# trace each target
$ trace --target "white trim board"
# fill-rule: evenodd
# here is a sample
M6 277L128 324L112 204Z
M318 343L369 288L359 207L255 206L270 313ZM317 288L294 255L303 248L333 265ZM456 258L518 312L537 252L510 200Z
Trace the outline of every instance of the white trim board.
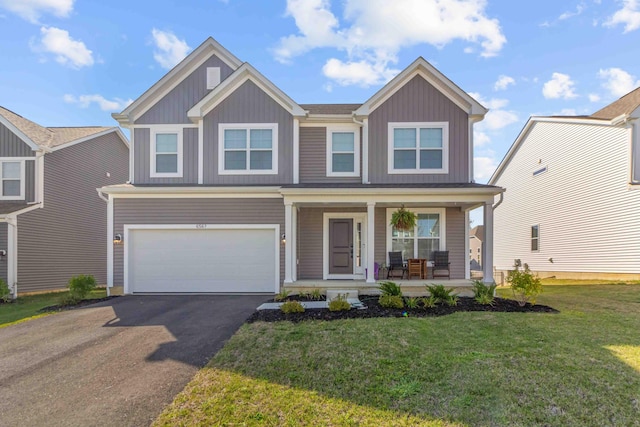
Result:
M0 123L6 127L13 133L17 136L34 151L38 151L42 148L20 130L11 122L7 119L4 116L0 115Z
M408 208L408 210L417 214L439 214L440 242L439 250L446 250L446 208ZM388 253L392 251L392 227L390 224L392 213L398 209L396 208L386 208L386 244L385 263L389 262L388 257ZM415 243L417 236L414 236L414 252L417 247ZM417 257L417 253L414 253L414 257ZM468 257L468 253L464 255Z
M155 127L150 130L149 148L150 156L150 169L149 174L150 178L183 178L183 165L184 161L183 156L183 150L184 130L182 127L168 126ZM156 136L159 134L176 134L177 138L176 156L177 158L177 172L156 172L156 164L157 156Z
M388 175L401 174L407 174L411 175L420 174L448 174L449 170L449 122L389 122L387 126L388 127L387 146L387 156L388 160L387 171ZM414 128L416 131L416 145L414 149L416 153L416 168L412 169L396 169L394 163L395 158L394 154L395 148L394 130L398 128ZM420 147L420 129L442 129L442 167L438 169L432 169L420 168L420 151L427 148Z
M123 249L123 286L125 295L131 293L129 287L129 244L131 232L137 230L201 230L205 232L208 230L273 230L274 234L275 275L274 292L278 294L280 287L280 224L124 224L123 229L124 248Z
M278 159L279 135L277 123L220 123L218 126L218 175L278 175ZM272 132L272 145L271 149L272 157L272 165L271 169L250 169L250 145L251 141L250 136L250 129L270 129ZM247 169L231 170L225 169L225 153L226 149L224 145L224 136L225 130L247 130L246 146L244 150L246 153L245 161Z
M330 125L326 127L326 159L325 163L326 167L326 177L360 177L360 165L361 161L360 156L360 126L355 124L350 125L346 125ZM341 132L354 134L354 149L353 153L354 157L354 172L332 172L333 162L333 139L332 137L333 133L341 133Z

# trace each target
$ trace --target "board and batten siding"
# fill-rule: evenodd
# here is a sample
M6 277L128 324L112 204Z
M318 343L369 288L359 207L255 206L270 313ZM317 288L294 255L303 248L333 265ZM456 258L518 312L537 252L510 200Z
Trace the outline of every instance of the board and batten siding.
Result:
M5 222L0 222L0 250L8 251L8 240L7 242L8 234L8 224ZM7 281L8 257L2 257L0 260L0 280Z
M327 174L326 154L327 146L327 127L301 127L299 135L300 140L299 145L300 183L318 183L329 182L352 183L360 183L362 180L361 176L353 177L328 177ZM362 158L361 154L359 160L360 164L360 170L362 170ZM360 154L362 150L360 146Z
M416 76L400 89L369 115L369 179L372 184L387 183L456 183L469 182L469 127L468 114L420 76ZM445 174L388 174L388 122L449 122L449 172Z
M293 116L254 83L250 80L245 82L215 108L204 117L204 184L229 184L234 185L271 184L289 184L293 182ZM278 123L278 174L268 175L253 174L241 175L218 175L218 125L227 123Z
M201 65L138 119L136 120L135 124L187 124L192 123L187 116L187 111L208 94L210 91L207 87L206 69L209 67L219 67L221 83L234 71L214 54Z
M506 188L503 203L494 211L494 266L500 270L512 269L514 259L519 259L534 271L640 274L640 191L630 190L628 186L630 174L630 141L629 130L622 127L580 124L535 122L495 184ZM540 225L539 252L531 251L530 231L532 225ZM534 177L533 172L544 167L548 169Z
M284 229L284 205L282 199L278 198L244 199L223 199L219 198L203 199L155 199L151 198L137 199L129 199L115 198L114 203L114 233L124 233L124 225L145 224L278 224L282 233ZM124 244L114 246L114 286L124 286ZM284 278L284 245L280 244L280 275L281 283ZM180 248L167 248L167 250L177 250ZM215 258L215 253L210 255Z
M451 279L465 279L465 265L468 261L468 255L465 251L465 229L466 225L464 212L458 208L450 207L446 209L446 246L445 250L449 251L450 275Z
M60 289L65 287L72 276L80 274L93 274L99 284L106 284L107 203L99 198L96 188L108 185L120 184L128 180L128 148L113 131L112 133L44 155L45 176L44 191L44 207L18 216L18 292L27 292Z
M198 128L183 128L183 177L175 178L151 178L151 141L150 143L151 131L147 128L133 128L134 136L134 184L198 184Z
M35 201L35 160L28 160L24 162L25 172L25 199L27 202L31 202Z
M26 143L0 122L0 157L35 157L35 152Z

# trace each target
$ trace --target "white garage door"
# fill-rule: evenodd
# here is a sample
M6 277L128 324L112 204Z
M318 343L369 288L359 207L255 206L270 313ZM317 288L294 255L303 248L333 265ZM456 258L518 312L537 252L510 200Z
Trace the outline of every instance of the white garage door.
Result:
M275 229L133 229L129 231L128 242L128 292L222 292L227 293L274 292L277 284L277 262Z

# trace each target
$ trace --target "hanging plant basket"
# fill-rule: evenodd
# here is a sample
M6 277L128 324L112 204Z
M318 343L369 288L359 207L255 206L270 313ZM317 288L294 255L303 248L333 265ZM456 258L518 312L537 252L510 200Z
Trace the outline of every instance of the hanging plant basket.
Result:
M393 212L390 224L400 231L411 231L415 228L417 220L417 215L414 213L405 209L404 204L397 211Z

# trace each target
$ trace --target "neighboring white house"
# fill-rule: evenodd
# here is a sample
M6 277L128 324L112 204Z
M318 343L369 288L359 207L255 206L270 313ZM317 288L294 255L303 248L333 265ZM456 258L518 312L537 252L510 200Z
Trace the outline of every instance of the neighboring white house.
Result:
M494 265L499 280L501 272L511 269L516 258L543 277L617 279L640 279L640 87L590 116L560 117L531 117L488 183L507 188L501 205L495 210Z

